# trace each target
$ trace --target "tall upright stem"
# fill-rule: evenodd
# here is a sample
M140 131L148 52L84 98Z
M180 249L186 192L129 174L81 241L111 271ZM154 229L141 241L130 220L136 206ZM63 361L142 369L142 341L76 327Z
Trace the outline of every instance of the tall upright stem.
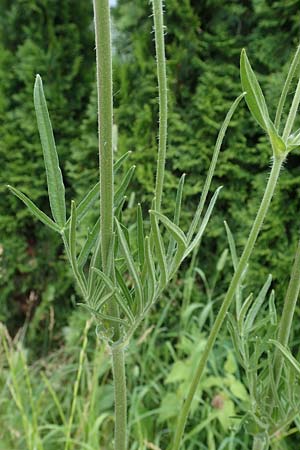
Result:
M220 329L225 319L228 310L238 285L241 276L245 269L253 249L264 220L274 193L281 168L284 158L275 157L270 175L263 198L243 252L231 282L228 290L210 333L202 355L195 372L186 398L180 412L177 424L172 450L179 450L181 441L193 398L207 362L208 358Z
M157 67L157 71L159 94L159 140L156 179L155 194L155 209L160 212L163 189L167 141L167 119L168 107L167 86L166 67L163 20L163 13L162 0L152 0L153 6L155 40Z
M113 220L114 190L113 167L113 149L112 140L113 118L112 75L111 36L111 26L109 0L93 0L94 10L96 47L97 81L98 99L98 113L99 147L100 185L100 231L102 266L102 270L107 276L111 276L109 264L109 252L112 251L111 245L113 236ZM126 385L124 351L122 347L114 347L112 350L112 356L115 398L115 450L126 450L126 445L127 411L126 404ZM113 315L118 315L118 310L117 306L113 300L110 304L110 309ZM115 337L118 338L119 331L115 330Z
M111 242L113 230L113 155L112 138L113 116L112 81L111 37L111 30L109 0L94 0L95 35L96 41L96 55L97 77L98 101L98 116L99 150L100 182L100 223L102 264L104 273L108 271L107 263L110 244Z

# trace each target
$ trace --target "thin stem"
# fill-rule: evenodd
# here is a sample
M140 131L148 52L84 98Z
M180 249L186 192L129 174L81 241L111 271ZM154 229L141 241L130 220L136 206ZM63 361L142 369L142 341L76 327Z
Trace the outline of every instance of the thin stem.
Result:
M127 410L126 387L125 362L124 357L124 351L123 347L117 346L112 348L113 371L114 385L115 411L115 439L114 446L115 450L126 450L127 446L126 429L127 431Z
M243 252L232 279L228 290L209 335L207 342L191 383L188 394L181 409L176 429L172 450L179 450L180 445L193 398L207 362L208 358L220 329L225 319L228 310L238 285L241 276L245 269L253 249L267 212L276 187L277 182L283 161L283 159L276 157L273 162L272 168L265 192L256 217Z
M101 250L103 270L107 274L108 268L108 257L113 230L113 152L112 139L113 117L112 82L111 34L111 28L109 0L94 0L95 37L96 41L96 55L97 77L98 101L98 121L99 143L100 186L100 218Z
M296 90L293 100L291 108L287 119L282 138L285 143L290 134L292 130L292 129L298 109L300 101L300 77L299 79Z
M164 36L163 13L162 0L152 0L154 20L155 42L156 49L157 71L159 95L159 136L158 153L156 177L155 196L155 209L160 212L163 189L167 141L167 122L168 106L167 87L166 66L165 51Z
M281 318L279 325L278 340L283 346L287 346L289 340L292 324L294 314L297 301L299 296L300 288L300 242L299 240L297 248L293 266L290 280L284 301L284 305ZM280 379L283 363L283 359L278 350L277 350L275 354L274 364L276 381L276 385L278 385Z
M298 46L296 53L294 57L291 65L282 91L276 112L275 122L274 123L275 127L279 132L279 130L281 119L283 109L286 99L290 86L292 80L294 76L299 63L300 57L300 46Z

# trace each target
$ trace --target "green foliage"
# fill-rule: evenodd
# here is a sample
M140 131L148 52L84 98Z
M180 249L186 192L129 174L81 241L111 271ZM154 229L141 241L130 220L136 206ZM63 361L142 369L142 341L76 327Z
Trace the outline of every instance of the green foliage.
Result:
M42 300L44 292L51 284L54 290L55 308L60 303L60 317L63 318L65 306L72 292L67 273L62 266L62 253L59 238L53 234L46 235L42 227L32 220L31 214L22 207L17 199L13 199L4 184L11 184L29 196L38 207L48 213L50 209L46 196L42 151L39 139L33 105L32 90L36 73L42 74L51 95L50 111L53 118L60 157L63 162L72 151L71 141L77 136L77 124L80 120L84 106L88 100L90 85L94 78L94 74L90 67L94 63L93 34L90 27L91 15L91 5L87 3L64 2L43 0L26 2L19 0L12 2L0 0L0 37L0 142L1 176L0 197L1 273L0 316L2 320L9 319L11 327L15 328L24 321L24 315L29 318ZM73 190L64 165L63 174L69 200ZM45 313L49 317L49 308Z

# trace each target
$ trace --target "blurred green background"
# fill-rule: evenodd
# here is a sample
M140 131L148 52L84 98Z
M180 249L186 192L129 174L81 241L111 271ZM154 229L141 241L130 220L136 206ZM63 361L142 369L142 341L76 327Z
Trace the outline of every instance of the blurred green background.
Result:
M63 173L68 203L81 197L96 182L98 175L94 37L91 2L70 0L0 0L0 317L13 341L6 335L2 355L1 395L2 411L0 415L4 432L0 431L0 450L24 448L26 417L35 431L33 408L41 412L43 449L65 448L58 438L63 421L54 398L40 374L45 371L64 411L69 411L86 315L75 305L79 300L58 238L34 219L17 198L10 195L5 185L10 184L23 191L45 212L49 212L45 174L34 112L32 95L35 73L42 76ZM239 77L239 55L244 46L264 91L270 111L273 117L290 61L300 38L300 13L298 0L281 0L275 1L165 0L166 47L169 88L169 119L168 156L163 207L167 215L173 211L177 183L182 173L187 173L183 211L183 229L191 220L206 174L219 128L232 102L241 92ZM190 286L187 262L159 305L154 308L128 351L128 380L130 392L131 449L164 448L176 417L178 400L184 395L195 353L200 352L213 316L225 291L232 272L231 258L223 259L228 246L223 221L227 221L236 240L238 251L242 248L259 204L270 166L271 151L267 140L243 104L236 113L225 137L212 188L224 185L196 262L200 274ZM129 221L132 206L139 202L148 210L154 187L158 112L156 69L150 4L144 0L119 0L113 11L115 124L118 128L117 157L131 149L130 163L137 166L127 209ZM184 449L241 449L250 447L242 430L235 430L228 416L237 415L247 396L225 328L222 341L218 343L202 390L203 398L196 401ZM299 233L300 183L300 154L295 151L286 162L278 189L251 261L247 279L247 290L258 291L268 274L272 272L277 306L280 310ZM82 442L89 442L90 448L112 449L112 391L108 358L104 347L96 342L92 325L74 422L78 425L85 404L91 405L84 424L74 439L74 448L84 448ZM7 386L7 376L19 381L26 368L30 371L34 408L27 402L28 386L20 386L19 396L24 410L15 402L18 395ZM214 304L209 316L201 315L209 295ZM296 449L299 442L294 436L288 440L283 448ZM294 343L299 342L298 324L294 329ZM92 386L97 386L96 398L89 398ZM208 426L199 429L199 424L206 417ZM92 368L94 359L100 367L98 373ZM204 401L200 413L195 406ZM221 395L221 408L215 399ZM208 291L205 281L215 289Z

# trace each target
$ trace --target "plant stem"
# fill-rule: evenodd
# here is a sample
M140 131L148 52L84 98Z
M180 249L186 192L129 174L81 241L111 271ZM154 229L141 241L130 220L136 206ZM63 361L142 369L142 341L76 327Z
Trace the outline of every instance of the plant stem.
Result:
M283 346L287 346L289 340L292 324L294 313L300 290L300 240L298 243L290 280L284 301L284 305L281 318L279 325L278 340ZM283 360L282 356L279 352L279 350L276 350L274 362L274 371L276 383L277 387L279 382L282 370Z
M96 51L97 81L98 97L98 121L99 143L100 186L100 223L102 264L104 273L107 273L108 256L113 230L113 155L112 138L113 116L112 83L111 33L110 14L109 0L94 0L94 8Z
M176 429L172 450L179 450L181 441L193 398L207 362L208 358L220 329L223 323L239 282L241 276L245 269L253 249L264 220L274 193L281 168L284 158L274 157L272 168L265 192L256 217L251 229L247 242L232 279L228 290L209 335L207 342L191 383L188 394L184 402L180 412Z
M167 85L166 68L165 51L164 36L163 13L162 0L152 0L154 21L155 41L157 65L157 71L159 94L159 136L158 153L156 177L155 196L155 207L156 211L160 211L163 188L167 141L167 118L168 108Z
M102 265L102 269L105 274L110 277L111 275L109 252L114 250L110 245L113 241L113 223L114 189L113 166L113 142L112 138L113 130L113 112L112 79L111 34L111 28L109 0L93 0L94 8L96 51L98 106L99 152L100 180L100 232ZM113 376L114 380L115 398L115 450L126 450L126 425L127 419L125 367L124 352L123 348L115 346L112 351ZM109 306L111 315L118 316L118 309L115 302L111 301ZM119 338L119 330L116 326L114 338Z
M115 408L115 439L114 446L115 450L126 450L127 446L127 440L126 436L127 426L127 413L126 390L125 362L124 359L124 351L122 347L117 346L112 348L113 370L114 386Z

